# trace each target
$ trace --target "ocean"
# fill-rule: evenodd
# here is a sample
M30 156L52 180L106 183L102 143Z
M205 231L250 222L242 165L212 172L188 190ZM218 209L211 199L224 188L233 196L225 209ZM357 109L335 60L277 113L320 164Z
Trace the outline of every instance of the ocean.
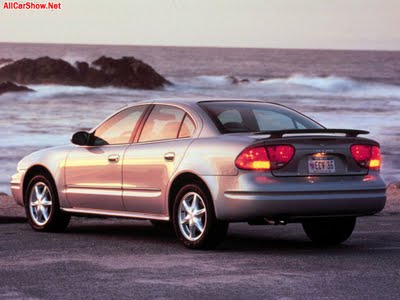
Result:
M116 110L127 104L151 98L196 97L200 96L230 98L261 99L281 103L304 113L327 127L362 129L372 132L367 136L381 142L383 164L382 173L387 183L400 181L400 93L400 52L275 49L174 47L82 45L18 44L0 43L0 58L18 59L45 56L61 58L73 64L76 60L92 61L103 55L115 57L133 56L149 64L174 84L161 90L133 90L109 87L103 88L91 88L78 86L28 85L37 92L31 93L9 93L0 95L0 192L10 193L9 183L11 175L15 173L17 162L24 156L39 149L68 143L72 133L81 129L90 129ZM233 84L233 77L244 82Z

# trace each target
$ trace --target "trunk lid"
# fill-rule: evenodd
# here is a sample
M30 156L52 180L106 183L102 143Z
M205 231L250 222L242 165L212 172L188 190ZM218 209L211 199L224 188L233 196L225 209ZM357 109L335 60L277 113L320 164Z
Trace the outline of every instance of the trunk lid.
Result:
M360 167L352 156L350 148L352 144L368 144L377 145L377 143L369 139L344 136L329 136L318 135L314 136L295 136L275 138L271 138L264 140L264 146L275 145L292 145L295 149L294 155L287 165L279 169L271 171L274 176L284 176L288 177L301 176L332 176L355 175L364 175L368 174L368 168Z

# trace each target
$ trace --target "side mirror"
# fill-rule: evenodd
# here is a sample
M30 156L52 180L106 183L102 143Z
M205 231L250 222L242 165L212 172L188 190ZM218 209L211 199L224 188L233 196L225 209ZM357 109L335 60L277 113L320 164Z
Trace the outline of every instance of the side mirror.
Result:
M79 131L75 133L74 133L71 138L71 142L76 145L83 146L84 146L88 145L89 141L89 137L90 135L88 132L84 131Z

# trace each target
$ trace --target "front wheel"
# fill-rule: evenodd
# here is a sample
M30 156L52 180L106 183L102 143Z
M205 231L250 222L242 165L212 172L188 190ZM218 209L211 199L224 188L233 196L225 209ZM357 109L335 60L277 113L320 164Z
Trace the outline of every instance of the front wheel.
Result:
M342 243L348 239L351 235L355 227L356 221L356 217L345 217L343 218L330 218L318 220L314 220L306 221L302 223L304 231L311 241L317 244L324 245L336 245Z
M29 224L37 231L48 231L57 232L64 231L70 220L70 216L62 212L60 208L56 188L48 178L46 175L39 174L33 177L29 183L25 195L25 209Z
M211 197L206 189L200 185L194 184L188 184L181 188L176 197L173 208L173 222L176 235L185 246L192 249L213 249L222 241L226 234L229 224L226 222L221 222L216 219L213 204Z

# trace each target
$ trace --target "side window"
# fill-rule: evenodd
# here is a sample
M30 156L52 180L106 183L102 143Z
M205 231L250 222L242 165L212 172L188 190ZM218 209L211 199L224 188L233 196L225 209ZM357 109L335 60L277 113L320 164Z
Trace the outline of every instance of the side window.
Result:
M148 118L144 126L141 134L139 140L139 142L153 141L169 139L174 139L178 137L178 133L181 126L182 121L185 115L184 111L178 108L170 106L164 105L156 105L153 109Z
M264 131L275 130L292 129L296 129L296 125L293 120L293 119L288 116L275 111L267 110L254 110L254 114L258 124L259 130Z
M110 118L97 128L94 134L93 139L91 144L95 146L104 145L109 145L122 144L129 143L132 133L145 109L147 109L145 105L129 108L122 111Z
M195 130L195 125L192 119L186 114L179 132L178 138L184 138L191 137Z

